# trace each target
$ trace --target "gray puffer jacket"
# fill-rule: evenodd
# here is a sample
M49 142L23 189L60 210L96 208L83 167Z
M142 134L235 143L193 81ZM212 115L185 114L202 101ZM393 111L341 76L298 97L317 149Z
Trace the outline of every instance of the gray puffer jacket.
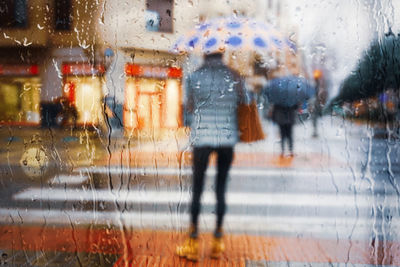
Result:
M244 83L238 74L222 63L222 59L216 58L206 59L205 62L200 68L190 75L186 81L187 98L186 102L187 110L191 113L192 117L190 124L191 130L191 144L194 146L209 146L213 147L234 146L238 141L237 109L239 102L247 103L249 101L244 89Z

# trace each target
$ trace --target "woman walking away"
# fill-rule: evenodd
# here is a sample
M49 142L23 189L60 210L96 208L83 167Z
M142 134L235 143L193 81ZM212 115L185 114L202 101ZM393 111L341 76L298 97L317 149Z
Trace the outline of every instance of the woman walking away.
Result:
M191 212L191 223L187 239L184 244L177 247L177 255L195 261L199 259L198 236L198 219L201 207L200 202L204 184L205 173L207 169L210 154L215 152L217 156L216 197L217 201L216 210L216 225L212 240L211 257L219 258L225 249L223 241L223 220L226 208L225 199L225 192L228 173L233 160L234 146L238 141L237 110L239 101L244 98L243 82L238 74L226 66L223 62L221 53L213 53L205 56L204 64L189 77L186 84L187 94L186 104L187 110L193 116L190 124L191 130L191 144L193 148L193 178Z
M297 105L290 107L286 107L278 105L274 105L272 113L272 120L279 125L281 140L281 157L285 156L284 155L285 145L285 141L287 141L290 153L290 157L294 157L293 148L293 126L295 122L295 118L297 107Z

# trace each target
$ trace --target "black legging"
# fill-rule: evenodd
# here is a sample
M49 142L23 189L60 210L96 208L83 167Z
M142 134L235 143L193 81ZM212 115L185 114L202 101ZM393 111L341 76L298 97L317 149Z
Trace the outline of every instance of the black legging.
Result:
M217 202L217 229L221 228L226 208L225 199L225 193L227 177L229 170L233 160L233 147L221 147L217 148L209 147L194 147L193 152L193 181L192 194L191 217L192 224L195 228L192 234L197 236L198 217L200 212L200 200L204 185L204 179L208 164L210 154L214 151L218 154L217 164L216 194Z
M284 125L279 125L280 129L281 140L281 144L282 154L284 151L284 145L286 139L288 142L290 152L293 152L293 147L292 128L292 124L282 124Z

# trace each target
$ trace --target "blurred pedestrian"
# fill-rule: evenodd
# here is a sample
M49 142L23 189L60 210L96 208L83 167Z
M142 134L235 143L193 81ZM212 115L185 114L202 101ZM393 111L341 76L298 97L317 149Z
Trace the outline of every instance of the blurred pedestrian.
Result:
M313 132L312 137L317 138L318 136L318 119L323 116L322 115L322 111L327 99L328 94L325 88L325 84L322 71L317 69L318 70L315 70L313 74L315 83L315 96L314 103L312 111L312 118Z
M64 127L68 125L72 125L74 129L75 127L76 129L77 118L78 120L78 114L75 106L67 97L61 96L63 97L59 97L54 100L54 103L60 107L58 109L59 111L56 118L57 123L59 127Z
M226 209L225 194L228 173L233 160L234 146L238 141L237 108L240 101L244 102L244 83L238 74L225 65L222 60L223 54L219 53L214 53L205 56L203 65L188 78L186 84L187 89L186 108L193 118L190 122L191 132L191 144L193 148L193 178L191 212L191 223L187 239L184 244L177 247L177 255L195 261L199 259L198 240L198 219L201 207L200 202L204 184L205 173L207 169L210 154L214 152L217 154L217 166L216 185L215 189L217 202L216 209L216 225L211 246L211 257L219 258L225 249L223 241L223 220Z
M283 157L285 149L285 142L287 142L289 149L290 157L294 157L293 146L293 126L295 123L295 118L298 105L296 105L289 107L282 106L274 104L272 108L272 120L279 125L281 140L281 152L280 156Z

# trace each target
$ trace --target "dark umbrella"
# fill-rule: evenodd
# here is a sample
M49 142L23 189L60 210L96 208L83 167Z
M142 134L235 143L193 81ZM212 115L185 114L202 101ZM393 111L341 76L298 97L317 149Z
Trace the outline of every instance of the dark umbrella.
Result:
M265 92L267 96L269 101L274 104L287 107L291 107L297 104L305 101L312 97L315 93L314 87L309 84L305 78L294 76L287 76L283 77L276 78L270 81L267 87Z
M344 101L351 101L375 95L378 93L390 88L397 89L400 87L400 37L391 33L386 35L380 40L374 41L368 50L364 54L357 67L344 81L341 86L339 95L334 99L333 103L340 103Z

